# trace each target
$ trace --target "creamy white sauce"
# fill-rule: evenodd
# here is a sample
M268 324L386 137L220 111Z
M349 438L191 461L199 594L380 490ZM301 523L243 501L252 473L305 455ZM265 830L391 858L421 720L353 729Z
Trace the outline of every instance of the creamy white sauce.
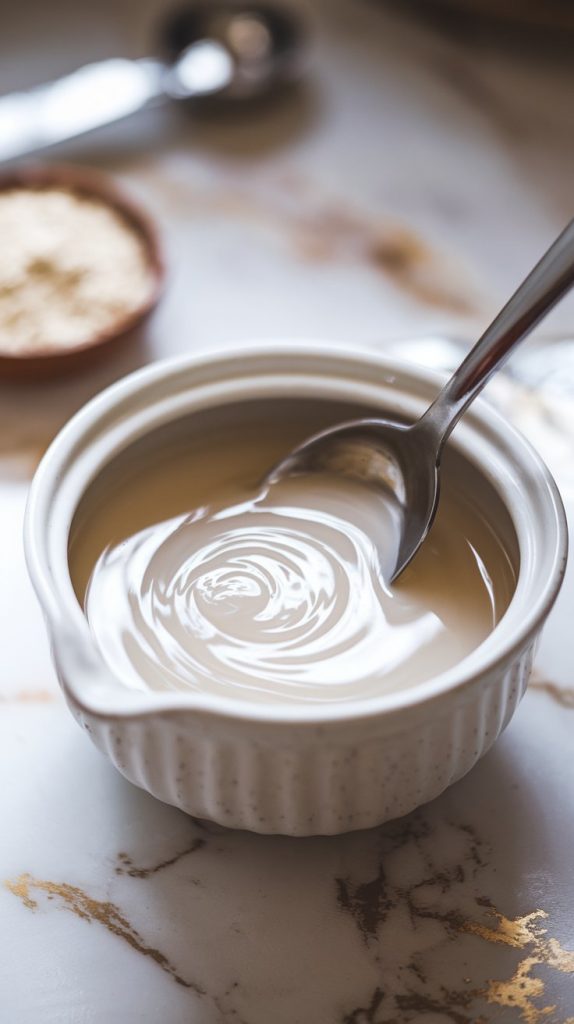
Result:
M87 618L105 660L128 685L141 688L191 690L264 701L341 701L367 697L421 682L456 664L483 640L498 619L496 587L477 547L463 532L464 513L453 505L449 521L435 529L421 554L396 587L388 588L381 574L374 539L383 536L390 554L398 542L398 518L392 506L373 490L344 480L317 475L286 480L256 498L241 499L237 504L209 507L153 525L104 550L92 573L85 600ZM487 548L494 543L483 526Z

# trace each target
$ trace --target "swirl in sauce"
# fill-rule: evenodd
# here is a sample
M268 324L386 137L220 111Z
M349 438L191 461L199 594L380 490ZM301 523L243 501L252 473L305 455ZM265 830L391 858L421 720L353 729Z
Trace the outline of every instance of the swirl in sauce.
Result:
M398 542L398 523L394 509L382 497L359 485L326 476L288 479L260 495L229 507L210 507L145 528L118 545L106 548L93 570L86 596L86 613L104 658L129 685L157 689L186 689L265 701L339 701L366 697L420 682L455 664L483 640L497 620L493 583L479 553L461 534L454 545L446 534L437 545L427 541L423 575L408 570L399 586L387 587L380 573L373 537L383 530L390 549Z

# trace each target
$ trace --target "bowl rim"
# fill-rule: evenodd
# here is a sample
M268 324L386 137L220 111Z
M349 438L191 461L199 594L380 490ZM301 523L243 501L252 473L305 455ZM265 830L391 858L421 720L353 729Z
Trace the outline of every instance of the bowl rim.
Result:
M243 361L298 359L300 376L305 373L302 363L323 358L363 372L378 370L383 384L398 375L427 387L441 387L446 376L367 347L342 348L339 342L313 341L261 341L160 360L123 378L90 400L60 431L41 460L31 486L25 515L24 542L28 571L53 637L75 648L73 681L60 672L64 692L84 713L104 719L135 718L193 713L229 721L239 720L281 725L317 726L392 716L439 701L450 699L492 675L492 671L511 664L539 631L559 592L565 572L568 547L566 516L558 488L544 461L522 434L482 397L474 402L457 431L485 428L507 444L533 471L547 507L547 521L539 524L546 537L553 535L553 548L541 593L523 595L524 617L512 636L501 641L501 627L515 601L521 583L523 554L521 547L517 587L510 606L491 634L461 662L441 674L410 687L369 698L312 704L255 702L194 692L138 690L119 685L99 654L80 605L74 593L66 555L66 587L57 586L44 540L52 526L49 514L51 493L56 492L64 477L66 461L80 441L94 435L98 422L108 422L126 401L147 390L197 372ZM91 693L85 677L96 672L116 688L97 687ZM516 528L515 517L504 492L503 480L497 489ZM498 649L484 657L483 648L498 633ZM543 558L531 543L529 555L533 566ZM70 523L83 492L73 506Z

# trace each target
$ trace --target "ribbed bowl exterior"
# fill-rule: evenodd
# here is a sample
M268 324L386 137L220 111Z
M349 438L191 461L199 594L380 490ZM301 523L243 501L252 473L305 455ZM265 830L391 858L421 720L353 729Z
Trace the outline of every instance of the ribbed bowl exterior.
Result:
M472 681L458 695L402 710L393 732L393 716L346 721L342 729L307 724L300 726L240 722L229 723L199 711L102 718L92 716L72 701L65 679L61 679L74 715L98 747L128 780L187 813L228 827L296 836L333 834L371 827L405 814L435 797L467 773L488 749L509 722L527 686L535 638L507 665Z

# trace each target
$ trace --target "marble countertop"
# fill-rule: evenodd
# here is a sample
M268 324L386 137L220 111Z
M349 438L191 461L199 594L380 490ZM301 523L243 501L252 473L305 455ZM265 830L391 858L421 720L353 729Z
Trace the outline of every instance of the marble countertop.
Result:
M0 387L0 778L0 1024L474 1024L572 1024L574 1020L574 900L571 871L574 842L574 686L571 650L574 579L572 566L544 636L530 690L505 735L469 776L428 807L380 829L333 838L298 840L229 832L188 818L129 785L87 741L66 711L52 670L43 623L26 575L21 544L22 517L29 482L42 451L67 417L103 385L151 359L259 337L323 337L345 346L393 347L407 357L448 366L458 350L431 338L471 338L570 215L574 168L574 70L566 55L527 39L499 45L476 32L456 37L441 23L409 21L398 6L347 0L322 0L307 7L316 35L307 85L243 116L150 112L53 155L102 167L120 176L162 223L171 271L168 291L158 313L135 345L94 372L51 384ZM61 0L35 6L28 0L16 8L0 43L0 90L17 88L106 53L140 53L160 5L158 0L126 1L119 12L109 0L90 10ZM491 394L548 458L561 486L571 521L574 515L574 348L569 342L574 306L570 299L551 315L543 337L529 343Z

